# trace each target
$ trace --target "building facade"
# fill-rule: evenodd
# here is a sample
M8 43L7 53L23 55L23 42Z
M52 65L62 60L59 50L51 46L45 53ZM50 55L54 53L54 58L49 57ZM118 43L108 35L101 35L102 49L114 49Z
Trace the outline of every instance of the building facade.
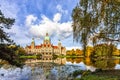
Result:
M40 54L41 55L43 60L45 59L46 61L48 59L49 60L53 58L53 55L66 55L66 48L62 46L61 42L59 41L57 46L53 46L55 45L51 44L51 40L47 32L46 35L44 39L42 44L38 45L35 45L35 42L33 38L31 44L31 45L25 47L25 51L29 54Z

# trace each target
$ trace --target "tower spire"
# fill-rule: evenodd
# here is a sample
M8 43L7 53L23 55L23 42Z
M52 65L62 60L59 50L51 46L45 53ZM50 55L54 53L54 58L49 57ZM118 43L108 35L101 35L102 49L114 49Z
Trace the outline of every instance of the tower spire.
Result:
M32 42L34 42L34 38L32 38Z
M32 38L31 47L34 48L35 47L35 43L34 38Z
M46 44L50 44L50 38L47 32L46 35L44 39L44 43Z
M48 36L48 32L47 31L46 36Z

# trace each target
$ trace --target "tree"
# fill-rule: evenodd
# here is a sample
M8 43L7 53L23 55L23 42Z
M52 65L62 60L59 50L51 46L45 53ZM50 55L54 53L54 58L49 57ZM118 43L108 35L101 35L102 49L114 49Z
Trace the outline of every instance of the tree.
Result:
M120 13L120 1L118 0L80 0L79 4L77 4L77 5L73 10L72 15L73 23L72 28L73 26L73 36L74 40L83 44L84 51L84 55L85 53L87 44L90 42L94 43L93 44L93 47L96 43L97 44L101 42L105 42L109 43L107 42L113 43L113 44L117 42L118 44L120 41L120 15L119 17Z
M93 47L89 46L86 47L86 52L85 56L87 57L91 57L89 56L91 55L93 51Z
M25 50L19 46L6 44L1 44L0 47L0 59L8 61L10 64L20 67L21 66L24 64L24 60L20 58L20 55L25 55Z
M9 37L8 33L7 33L3 30L8 29L10 29L13 24L15 21L15 19L7 18L5 18L5 17L2 13L0 9L0 59L8 61L10 64L18 66L22 66L22 65L24 61L22 59L21 60L19 56L25 54L25 53L24 49L19 46L16 46L15 42L14 44L13 42Z
M10 29L13 24L15 21L14 19L9 18L5 18L5 17L2 13L0 9L0 43L4 43L5 41L9 43L13 42L11 41L13 40L9 39L9 37L8 33L5 32L4 29Z
M82 56L82 50L78 49L76 49L75 53L77 54L75 55Z
M99 45L95 45L94 48L92 55L92 57L99 56L97 57L102 57L100 56L105 57L112 57L112 56L117 49L116 46L115 46L111 44L110 45L108 44L97 44Z

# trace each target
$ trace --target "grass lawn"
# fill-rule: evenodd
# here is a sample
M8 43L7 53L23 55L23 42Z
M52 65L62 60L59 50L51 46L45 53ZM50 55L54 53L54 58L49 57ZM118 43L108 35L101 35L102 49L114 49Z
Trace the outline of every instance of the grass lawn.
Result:
M85 56L70 56L66 55L64 56L57 56L60 58L76 58L81 57L81 58Z
M73 80L120 80L120 70L99 70L101 71L92 72L88 74L83 75L81 78L76 78Z
M38 57L35 55L31 55L33 56L20 56L20 58L27 59L36 59Z
M94 75L85 75L87 76L83 76L83 77L78 79L77 77L75 80L119 80L119 78L115 77L102 76Z

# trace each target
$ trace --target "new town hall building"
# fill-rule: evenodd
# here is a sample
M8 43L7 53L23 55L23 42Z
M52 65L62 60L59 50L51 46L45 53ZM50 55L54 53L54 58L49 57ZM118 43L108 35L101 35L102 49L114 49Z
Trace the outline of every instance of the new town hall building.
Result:
M61 42L59 41L57 46L53 46L55 45L51 44L51 40L47 32L46 35L44 39L42 44L38 45L35 45L35 43L34 39L32 40L31 45L25 47L25 51L29 54L38 54L42 55L42 59L44 60L48 60L52 59L53 55L52 57L53 53L55 55L66 55L66 48L62 46Z

